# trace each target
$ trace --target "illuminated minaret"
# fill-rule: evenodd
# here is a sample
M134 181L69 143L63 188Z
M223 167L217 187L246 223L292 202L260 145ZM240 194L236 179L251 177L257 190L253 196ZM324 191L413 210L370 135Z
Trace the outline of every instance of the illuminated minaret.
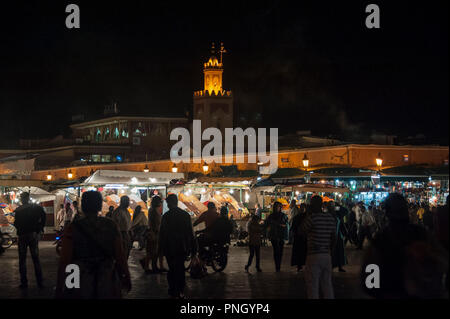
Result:
M193 103L193 118L196 119L202 120L202 128L213 127L220 128L224 137L224 129L228 127L233 128L233 99L231 91L227 91L223 89L222 75L223 71L222 54L226 52L222 43L219 51L220 57L220 62L216 55L216 50L213 42L211 51L212 55L204 65L203 71L204 75L204 90L194 92Z

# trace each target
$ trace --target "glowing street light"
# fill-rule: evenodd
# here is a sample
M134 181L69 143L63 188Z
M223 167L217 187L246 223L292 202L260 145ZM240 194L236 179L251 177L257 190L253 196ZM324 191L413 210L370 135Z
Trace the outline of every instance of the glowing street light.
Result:
M305 182L309 183L310 181L310 175L308 171L309 163L310 165L309 160L305 152L302 162L305 172Z
M378 153L378 155L376 159L376 164L379 170L381 169L383 162L383 160L381 156L381 153Z
M205 162L202 167L203 168L203 172L206 173L208 172L209 168L208 164Z
M309 166L309 160L306 154L305 153L303 160L302 159L303 165L303 167L307 170Z

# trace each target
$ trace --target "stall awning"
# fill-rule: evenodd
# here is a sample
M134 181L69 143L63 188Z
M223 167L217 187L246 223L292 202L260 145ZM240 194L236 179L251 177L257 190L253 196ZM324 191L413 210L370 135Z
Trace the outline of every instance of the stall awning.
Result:
M41 187L43 186L43 182L39 180L29 180L11 179L0 179L0 186L7 187L23 187L30 186Z
M343 187L336 187L331 185L325 184L301 184L303 185L288 186L283 188L282 191L287 191L292 190L302 192L327 193L343 193L350 192L349 188Z
M84 181L83 186L95 185L118 184L143 186L150 185L154 185L169 184L171 180L185 178L183 173L155 172L136 172L130 171L108 170L98 170Z
M224 187L247 187L252 184L253 179L234 177L236 178L228 177L202 177L192 180L185 184L187 185L185 186L203 185L211 185L219 187L223 186Z
M20 191L25 192L29 192L30 194L30 198L36 200L40 202L51 201L55 199L55 195L41 188L32 186L30 187L26 186L28 187L17 187L17 190Z

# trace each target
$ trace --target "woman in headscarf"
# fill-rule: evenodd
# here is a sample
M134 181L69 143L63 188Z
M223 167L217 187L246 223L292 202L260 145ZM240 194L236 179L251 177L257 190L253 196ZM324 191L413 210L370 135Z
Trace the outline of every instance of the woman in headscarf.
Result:
M343 266L347 264L347 260L345 252L345 245L344 240L345 228L343 222L343 217L345 216L346 212L344 208L340 206L335 206L334 201L329 201L325 203L325 209L335 217L336 221L336 244L333 250L332 257L332 268L338 267L339 272L345 272ZM340 209L336 210L336 207Z
M284 243L288 238L288 217L282 211L282 204L277 201L273 205L273 212L269 215L264 224L264 228L268 231L268 237L272 244L274 257L275 266L276 272L280 272L281 265L283 252Z
M306 206L303 202L300 207L298 214L293 218L292 223L293 244L292 251L291 262L291 266L297 266L297 271L301 271L306 261L306 255L307 245L306 236L301 230L300 226L306 216Z
M159 236L162 214L163 208L163 204L162 199L158 196L153 196L151 203L151 207L148 214L148 223L149 229L147 243L147 254L145 258L140 260L140 263L146 273L158 273L167 271L163 266L163 257L160 250L159 240ZM152 265L152 269L150 270L149 266L150 260ZM159 268L156 266L159 258Z
M134 240L138 241L139 245L139 250L142 250L145 246L144 238L144 234L148 226L148 223L147 218L142 210L142 207L139 205L136 207L133 215L132 224L130 231L132 235L133 240Z

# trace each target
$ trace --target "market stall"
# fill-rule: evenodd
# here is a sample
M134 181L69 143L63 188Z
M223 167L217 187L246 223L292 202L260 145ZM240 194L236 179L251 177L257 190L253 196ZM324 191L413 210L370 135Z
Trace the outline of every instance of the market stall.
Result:
M147 215L151 199L155 194L165 198L167 194L167 187L175 180L183 179L184 173L148 172L118 171L119 170L98 170L84 181L76 187L70 187L57 190L57 194L63 197L63 203L69 202L71 203L75 200L80 201L82 193L89 190L95 190L100 192L103 197L102 215L106 214L110 206L118 208L121 196L127 195L130 199L130 206L129 211L132 216L134 210L138 205L142 207L143 212Z
M247 205L249 197L251 180L245 179L217 178L205 178L201 179L196 179L182 185L170 186L167 191L178 195L179 201L192 216L196 217L207 210L207 206L208 202L213 202L219 210L223 206L227 206L229 211L229 216L233 216L234 219L240 219L250 214L249 213Z
M265 215L269 212L274 202L279 201L282 205L282 211L288 214L290 201L295 198L297 205L307 202L313 195L320 195L325 201L341 199L345 194L351 191L345 187L339 187L322 183L307 183L309 184L286 185L278 184L270 186L256 186L251 189L255 199L255 203L259 204L263 211L263 219L265 219Z
M24 186L16 184L16 186L2 186L3 190L0 194L0 226L4 232L11 232L11 226L14 222L14 211L20 204L20 194L27 191L30 195L30 202L36 204L41 205L46 213L46 224L44 228L44 234L53 233L55 209L55 195L39 187L33 186ZM5 231L5 227L9 229Z

